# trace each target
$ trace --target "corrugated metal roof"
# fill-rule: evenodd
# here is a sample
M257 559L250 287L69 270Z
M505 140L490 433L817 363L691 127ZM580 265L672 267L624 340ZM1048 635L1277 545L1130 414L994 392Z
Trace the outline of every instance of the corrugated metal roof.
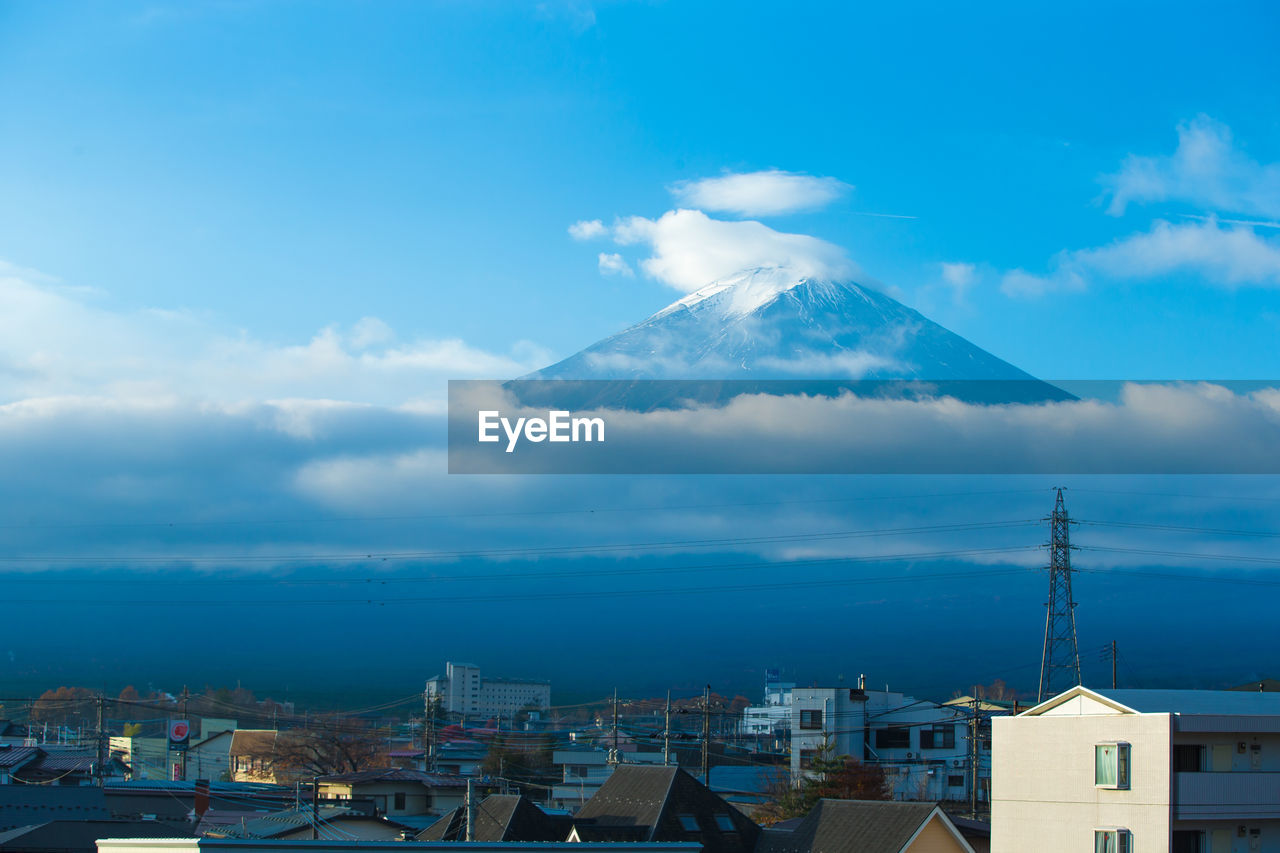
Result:
M1248 715L1255 716L1280 715L1280 693L1227 690L1217 691L1201 690L1141 689L1100 689L1090 688L1093 692L1141 713L1168 713L1198 715Z
M40 751L35 747L10 747L6 748L0 748L0 767L16 767L29 761L38 755Z
M412 769L396 768L381 768L349 773L324 776L319 777L318 781L324 783L353 784L365 784L377 782L403 782L418 783L428 787L457 788L466 788L467 778L459 775L425 772Z

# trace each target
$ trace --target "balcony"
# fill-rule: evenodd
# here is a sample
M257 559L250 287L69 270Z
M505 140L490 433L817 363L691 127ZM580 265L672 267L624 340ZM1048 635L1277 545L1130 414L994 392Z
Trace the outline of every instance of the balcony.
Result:
M1280 772L1179 772L1174 774L1173 806L1175 820L1218 819L1280 819Z

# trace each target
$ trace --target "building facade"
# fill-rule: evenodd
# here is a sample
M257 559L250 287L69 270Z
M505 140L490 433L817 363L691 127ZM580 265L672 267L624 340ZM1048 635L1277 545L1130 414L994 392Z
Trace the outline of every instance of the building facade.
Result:
M482 677L480 668L472 664L447 662L445 676L436 676L426 682L426 700L428 704L438 703L438 708L447 714L462 717L486 717L511 718L524 710L545 711L550 708L550 683L546 681Z
M992 851L1093 849L1102 853L1167 850L1177 853L1280 853L1280 694L1227 691L1139 690L1093 690L1077 686L1019 715L994 720Z
M918 700L902 693L851 688L797 688L792 689L791 720L791 778L797 779L808 770L812 762L826 752L834 756L846 755L882 767L892 786L894 799L926 801L970 801L976 784L979 807L989 802L990 754L985 725L991 712ZM975 716L978 721L976 745L973 738Z

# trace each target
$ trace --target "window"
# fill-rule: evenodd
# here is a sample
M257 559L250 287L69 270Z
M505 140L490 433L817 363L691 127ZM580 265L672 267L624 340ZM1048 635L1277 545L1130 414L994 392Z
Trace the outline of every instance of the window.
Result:
M955 727L951 724L936 724L929 728L923 728L920 733L920 749L953 749L955 745Z
M724 832L735 832L736 828L731 817L727 814L723 813L719 813L715 815L715 821L718 829Z
M823 725L823 710L800 710L800 728L810 730L820 730Z
M891 727L874 730L875 747L880 748L910 748L910 728L904 726L900 727Z
M394 809L398 811L402 811L406 809L406 796L404 792L394 792Z
M801 769L806 769L810 768L819 752L817 749L800 749L800 760L799 765Z
M964 775L949 775L947 778L949 787L964 787Z
M1179 744L1173 746L1173 768L1175 772L1200 772L1202 768L1204 747L1200 745L1191 745Z
M1104 743L1095 746L1095 786L1107 788L1128 789L1130 785L1130 745L1126 743Z
M1100 829L1095 831L1095 853L1132 853L1132 837L1127 829Z
M678 818L682 828L686 831L693 832L699 832L701 828L695 816L690 814L679 814Z

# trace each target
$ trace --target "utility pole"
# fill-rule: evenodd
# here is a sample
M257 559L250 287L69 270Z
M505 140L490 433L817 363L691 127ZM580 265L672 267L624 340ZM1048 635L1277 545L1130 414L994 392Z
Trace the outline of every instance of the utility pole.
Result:
M468 842L474 841L475 803L473 789L473 780L468 777L465 798L465 825L464 840Z
M100 692L97 698L97 731L96 746L97 750L96 771L99 787L105 787L106 734L104 724L104 712L105 696Z
M185 781L187 778L187 752L185 748L179 752L179 778ZM188 733L190 730L190 719L188 711L189 693L187 685L183 686L183 719L186 723L188 727Z
M669 689L667 693L665 713L664 735L663 742L663 763L665 767L670 764L670 739L671 717L671 693Z
M971 705L970 734L970 814L976 819L978 815L979 754L980 732L978 698L974 696Z
M312 828L312 840L318 840L319 836L319 806L318 783L318 777L313 777L312 788L311 822Z
M1076 604L1072 597L1069 533L1070 521L1064 505L1063 490L1060 486L1056 491L1055 507L1049 519L1051 529L1049 577L1049 588L1041 671L1037 701L1040 702L1064 690L1081 683L1080 666L1074 610Z
M709 751L710 729L710 684L704 688L703 703L703 721L701 767L702 771L703 782L709 789Z
M618 711L618 703L617 688L615 687L613 695L612 732L612 749L609 758L610 763L616 765L619 761L619 755L618 750L619 746Z
M437 765L436 760L436 737L435 716L437 700L431 695L430 691L424 690L424 709L425 713L424 726L427 770L432 773L436 772Z

